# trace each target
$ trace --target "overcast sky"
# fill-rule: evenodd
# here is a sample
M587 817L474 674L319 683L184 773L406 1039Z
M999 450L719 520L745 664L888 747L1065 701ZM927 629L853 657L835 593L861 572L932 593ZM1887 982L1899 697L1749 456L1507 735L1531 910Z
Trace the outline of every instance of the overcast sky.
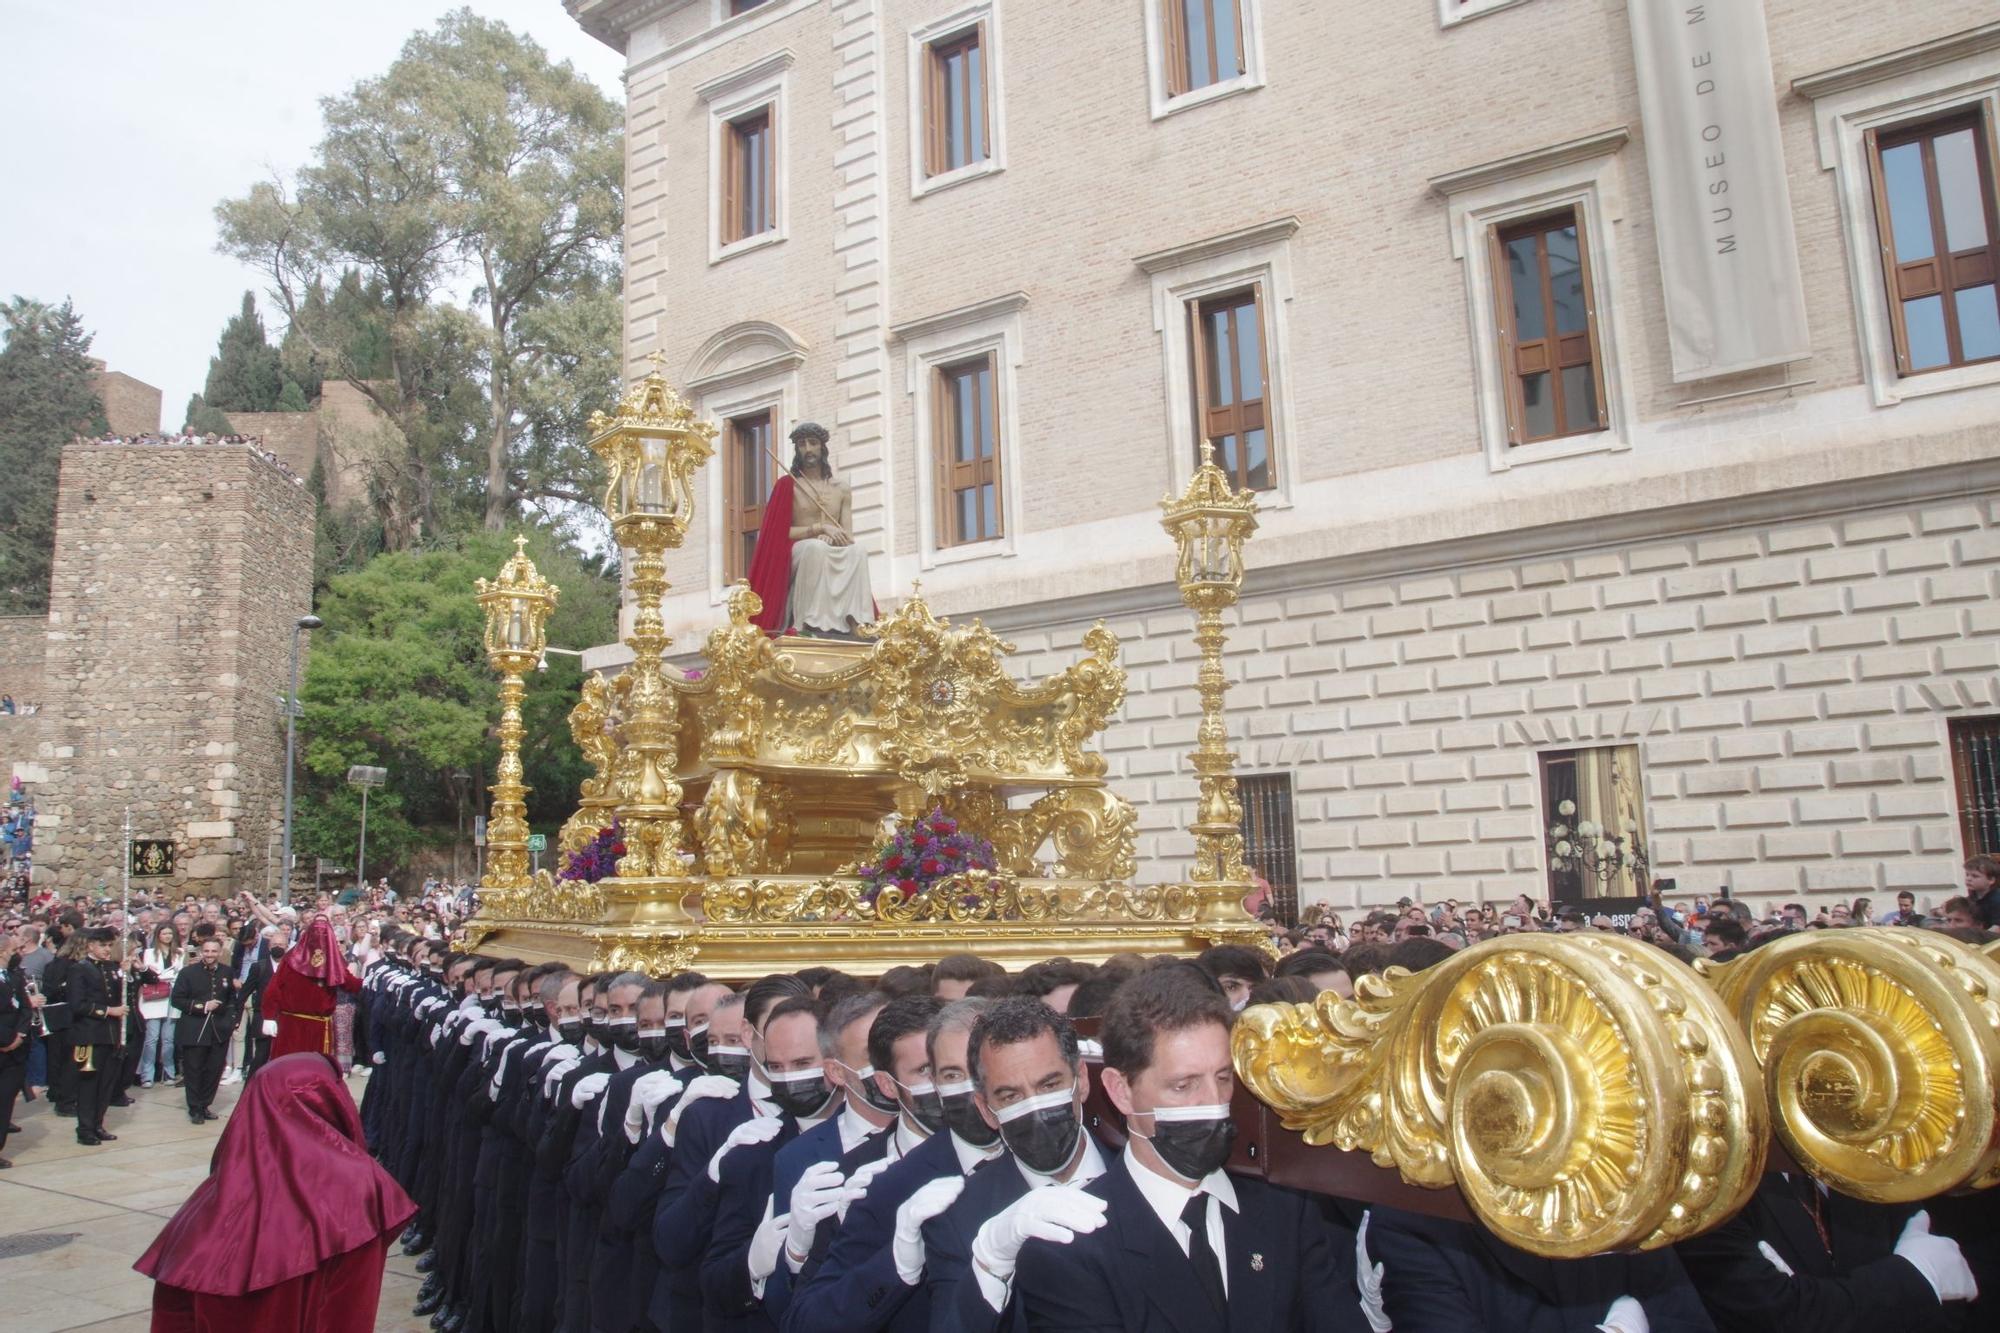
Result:
M320 137L319 101L387 69L408 36L458 5L444 0L344 0L306 5L283 0L0 0L0 300L19 294L54 303L71 297L108 365L162 389L164 425L177 429L189 394L200 391L219 332L247 289L257 290L273 340L280 328L255 272L215 252L214 205L277 171L296 171ZM622 57L578 29L558 0L471 0L472 9L530 35L557 59L571 61L622 104Z

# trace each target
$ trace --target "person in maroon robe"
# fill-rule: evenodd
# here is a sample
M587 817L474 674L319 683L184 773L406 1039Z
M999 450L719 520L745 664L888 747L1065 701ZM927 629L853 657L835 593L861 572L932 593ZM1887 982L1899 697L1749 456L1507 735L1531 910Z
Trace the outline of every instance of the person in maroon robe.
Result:
M359 1114L330 1059L317 1054L296 1054L273 1060L248 1081L215 1149L209 1174L134 1266L155 1280L151 1333L365 1333L374 1327L388 1245L416 1212L416 1205L367 1151Z
M314 1052L331 1057L334 1053L334 1020L337 990L359 993L360 981L347 966L325 916L312 919L302 939L286 953L263 992L262 1009L267 1023L275 1023L270 1059L298 1052Z

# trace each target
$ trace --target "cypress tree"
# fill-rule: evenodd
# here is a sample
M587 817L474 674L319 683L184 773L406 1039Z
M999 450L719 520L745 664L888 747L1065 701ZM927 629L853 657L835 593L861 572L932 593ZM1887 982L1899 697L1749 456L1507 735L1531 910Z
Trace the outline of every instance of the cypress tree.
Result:
M94 385L87 355L91 340L67 299L59 308L16 297L0 314L6 325L4 348L0 348L0 474L7 482L0 486L0 614L41 614L47 611L54 536L54 513L62 447L77 436L96 437L110 429Z
M283 383L283 373L278 352L268 340L252 294L246 290L239 313L229 321L219 339L217 355L212 357L203 396L208 405L222 411L262 412L276 410Z

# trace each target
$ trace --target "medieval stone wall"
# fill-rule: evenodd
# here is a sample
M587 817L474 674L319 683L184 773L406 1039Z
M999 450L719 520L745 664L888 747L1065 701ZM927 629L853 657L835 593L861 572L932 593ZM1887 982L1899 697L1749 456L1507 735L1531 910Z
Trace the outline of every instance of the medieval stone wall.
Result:
M265 887L282 790L283 694L292 623L310 608L313 506L302 486L242 446L161 447L84 445L65 449L62 465L38 757L48 776L38 791L38 876L53 875L64 892L117 884L124 811L130 810L135 838L172 838L179 845L174 890L225 893Z
M122 436L139 435L158 432L162 424L162 391L122 372L106 370L103 361L93 361L92 387L102 402L112 434Z
M12 697L19 707L37 705L43 700L43 660L47 620L38 616L0 616L0 693ZM16 774L18 766L35 760L39 720L37 716L0 714L0 783ZM24 781L32 778L32 772L21 772Z

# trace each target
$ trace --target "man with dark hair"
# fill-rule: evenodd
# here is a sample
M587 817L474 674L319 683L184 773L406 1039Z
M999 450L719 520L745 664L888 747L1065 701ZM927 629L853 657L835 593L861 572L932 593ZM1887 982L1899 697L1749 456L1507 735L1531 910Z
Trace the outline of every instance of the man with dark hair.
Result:
M1348 974L1343 968L1339 957L1326 948L1306 947L1280 960L1273 973L1276 977L1299 976L1309 981L1316 991L1338 990L1347 998L1353 994Z
M938 961L933 972L934 995L947 1002L965 998L971 985L983 978L1004 975L1004 969L998 964L969 953L953 953L945 956Z
M127 1013L120 970L112 961L119 933L108 926L82 930L82 957L72 957L68 945L64 951L71 963L64 973L64 999L71 1017L70 1054L76 1070L76 1135L79 1145L94 1146L117 1139L105 1129L105 1115L118 1090L118 1062L115 1057L119 1034Z
M1067 1012L1067 1007L1077 988L1095 974L1095 968L1065 959L1056 959L1029 967L1017 979L1017 993L1038 998L1059 1014Z
M1220 985L1231 1009L1238 1012L1247 1004L1249 995L1254 986L1268 977L1269 969L1264 955L1251 948L1235 945L1217 945L1204 950L1194 962Z
M2000 858L1980 853L1969 858L1964 863L1964 885L1973 909L1974 925L1984 929L2000 927Z
M1455 953L1451 947L1434 938L1412 937L1399 942L1389 950L1386 966L1400 967L1412 972L1419 972L1449 959Z
M1066 1013L1071 1019L1094 1018L1102 1014L1124 979L1122 975L1101 969L1092 976L1076 986L1070 995Z
M1176 967L1153 969L1123 986L1102 1021L1105 1091L1125 1119L1130 1137L1120 1162L1084 1189L1105 1205L1105 1225L1058 1243L1032 1238L1020 1249L1017 1285L1030 1328L1140 1330L1276 1329L1365 1330L1368 1325L1356 1296L1353 1236L1337 1234L1314 1199L1223 1172L1235 1131L1229 1107L1235 1084L1228 1037L1233 1014L1230 1002Z
M1739 955L1748 945L1748 932L1742 922L1732 915L1717 915L1710 923L1703 935L1703 946L1710 958L1719 962L1726 961Z

